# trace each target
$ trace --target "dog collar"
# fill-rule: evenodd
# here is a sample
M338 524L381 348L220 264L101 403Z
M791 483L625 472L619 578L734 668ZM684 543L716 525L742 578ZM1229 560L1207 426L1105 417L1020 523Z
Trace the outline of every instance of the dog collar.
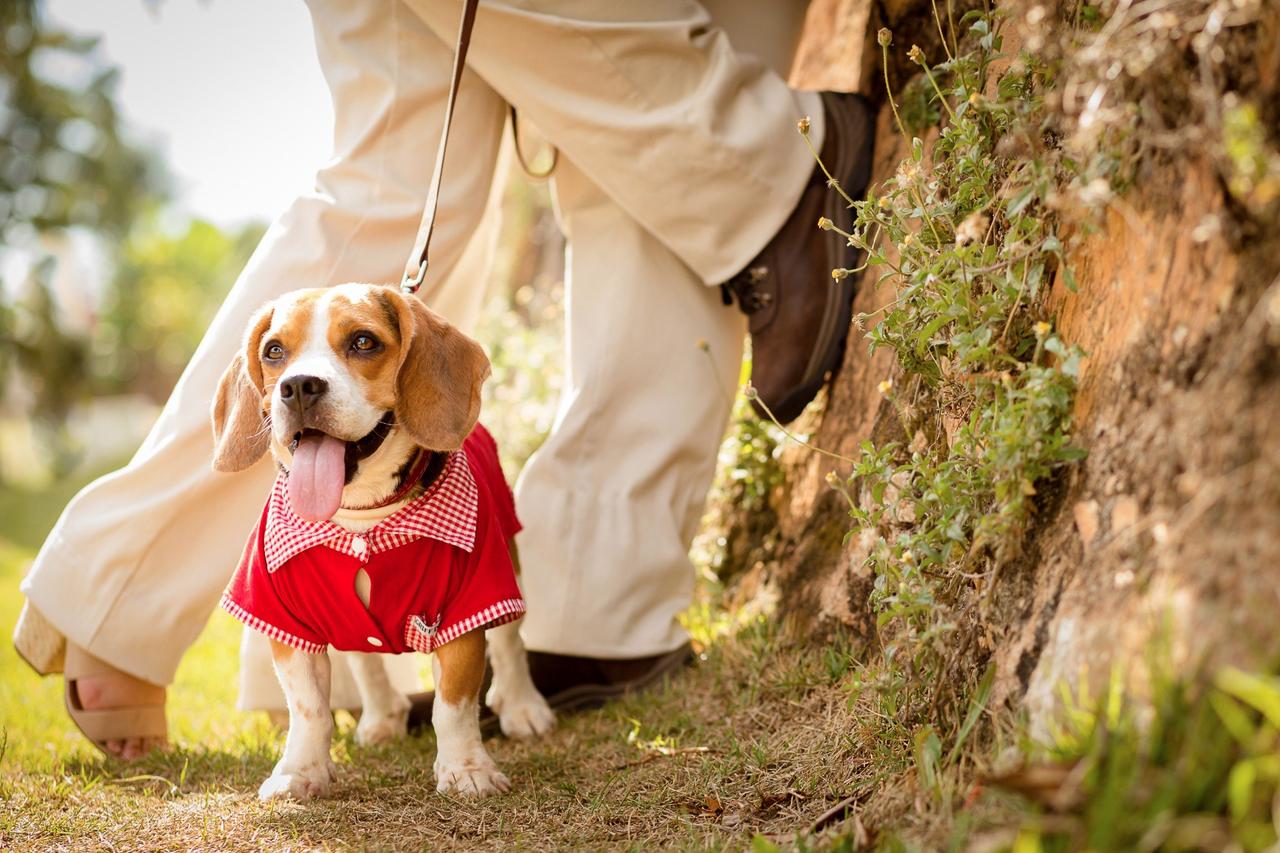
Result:
M400 501L408 495L419 482L427 470L434 456L432 451L420 449L411 469L398 489L392 495L380 502L371 505L352 507L344 506L340 509L356 511L366 511L384 508Z

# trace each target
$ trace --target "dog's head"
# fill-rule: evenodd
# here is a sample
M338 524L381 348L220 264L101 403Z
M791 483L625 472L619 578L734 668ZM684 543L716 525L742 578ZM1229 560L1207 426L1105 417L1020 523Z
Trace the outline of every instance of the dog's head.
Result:
M304 517L323 514L320 509L334 503L335 470L342 473L342 488L359 487L363 504L376 501L395 490L394 476L418 447L440 452L458 449L479 418L481 385L489 373L489 361L479 345L415 299L386 286L352 284L292 292L263 307L251 320L241 349L224 372L213 407L214 469L226 472L241 471L258 461L269 449L290 473L295 510L301 506L293 490L307 490Z

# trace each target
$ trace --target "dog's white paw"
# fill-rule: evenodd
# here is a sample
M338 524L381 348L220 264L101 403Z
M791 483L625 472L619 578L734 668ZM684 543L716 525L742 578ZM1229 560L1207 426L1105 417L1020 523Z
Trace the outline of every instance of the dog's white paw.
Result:
M434 767L438 792L468 798L479 798L510 791L511 783L507 776L501 772L487 755L482 754L474 758L457 762L443 761L437 758Z
M264 801L277 799L303 802L328 795L334 776L334 771L331 763L326 763L290 773L277 770L263 782L258 791L258 798Z
M410 703L402 697L397 697L403 700L403 705L386 712L365 712L361 714L355 733L356 743L365 747L388 743L405 736L407 732L407 726Z
M551 709L544 697L535 690L530 690L526 695L501 701L488 703L498 716L501 729L505 736L516 739L525 739L545 735L554 728L556 720L555 712Z

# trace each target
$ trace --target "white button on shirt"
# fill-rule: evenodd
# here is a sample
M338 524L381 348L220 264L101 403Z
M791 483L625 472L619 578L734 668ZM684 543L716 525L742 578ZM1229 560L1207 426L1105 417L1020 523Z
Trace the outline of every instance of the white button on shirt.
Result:
M367 640L370 645L374 647L380 647L384 644L379 638L372 636L368 636Z
M364 538L357 536L352 538L351 547L356 556L363 557L367 551L368 547Z

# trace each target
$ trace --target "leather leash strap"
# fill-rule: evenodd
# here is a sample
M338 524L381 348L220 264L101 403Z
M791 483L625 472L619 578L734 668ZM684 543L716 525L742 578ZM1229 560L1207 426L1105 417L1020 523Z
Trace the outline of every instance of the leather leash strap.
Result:
M422 220L412 253L407 263L401 286L402 291L408 294L416 293L425 279L429 263L428 255L442 180L448 139L458 90L465 63L478 4L478 0L464 0L463 11L456 43L453 69L439 146Z

